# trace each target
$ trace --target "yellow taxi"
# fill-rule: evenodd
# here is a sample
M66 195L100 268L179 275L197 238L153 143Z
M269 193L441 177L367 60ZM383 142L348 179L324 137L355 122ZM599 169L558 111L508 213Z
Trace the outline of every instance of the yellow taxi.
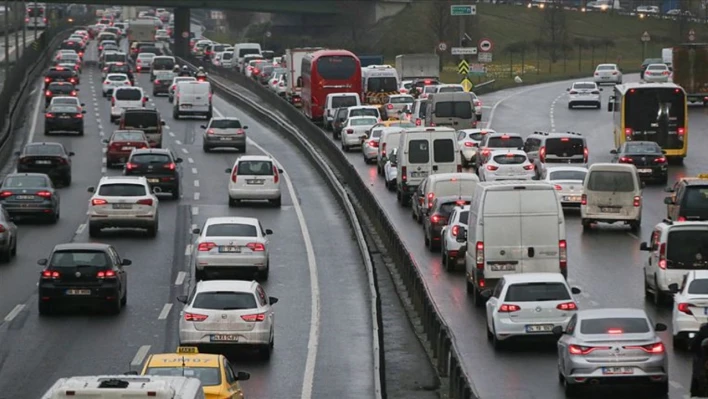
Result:
M244 394L238 382L250 379L249 373L234 370L233 366L224 355L216 354L200 354L196 347L178 347L176 353L153 354L149 356L142 371L142 375L179 376L194 377L201 381L206 399L244 399Z

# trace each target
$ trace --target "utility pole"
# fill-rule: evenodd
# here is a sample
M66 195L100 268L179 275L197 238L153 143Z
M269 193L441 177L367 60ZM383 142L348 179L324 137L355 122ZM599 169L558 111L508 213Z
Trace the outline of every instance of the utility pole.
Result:
M9 44L9 36L8 29L10 25L9 16L9 1L5 0L4 4L5 10L4 22L6 27L4 32L5 46L5 76L7 79L10 75L10 67Z

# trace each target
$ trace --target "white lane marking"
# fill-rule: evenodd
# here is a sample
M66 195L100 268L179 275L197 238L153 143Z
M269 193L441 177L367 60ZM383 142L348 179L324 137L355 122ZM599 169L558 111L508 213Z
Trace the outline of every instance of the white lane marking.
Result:
M186 272L181 271L179 271L177 277L175 281L175 285L181 285L183 284L186 277Z
M308 348L303 380L301 395L301 399L312 399L312 394L320 331L320 294L318 276L318 267L316 261L314 249L305 218L289 174L285 173L283 176L297 216L306 249L310 280L311 302L310 328L307 348ZM275 159L276 158L261 146L252 140L248 139L249 143L265 154ZM214 111L220 118L224 115L214 107Z
M104 157L102 159L102 165L106 165L107 163L107 159L108 158Z
M194 182L194 186L197 187L201 186L200 185L199 180L195 180Z
M163 126L164 129L169 129L171 128L167 125ZM172 131L171 133L170 131L170 135L173 135Z
M107 152L107 148L103 147L105 148L102 148L102 152L105 154Z
M32 142L36 132L36 128L37 126L40 109L42 97L41 95L42 91L40 91L40 95L38 96L34 111L32 123L28 137L28 142Z
M188 162L191 164L195 163L194 162L194 160L190 157L189 159L188 157Z
M551 130L552 132L556 132L555 121L554 116L554 112L556 104L565 94L566 93L562 93L554 99L551 104L549 114L550 118Z
M175 143L178 145L182 145L181 141L179 140L175 140Z
M192 224L191 226L190 233L195 229L198 228L197 224Z
M4 319L5 322L10 322L27 306L23 304L18 304L12 309Z
M101 172L104 176L107 172L107 169L104 165L101 169Z
M673 388L678 389L683 389L683 385L681 383L674 381L670 380L669 383Z
M185 256L189 256L192 252L193 246L191 244L187 244L185 250Z
M633 233L629 232L626 234L628 235L636 240L641 240L640 237L639 237Z
M142 345L138 350L130 364L132 366L140 366L147 355L148 354L151 347L150 345Z
M188 154L188 153L187 149L183 148L181 149L184 154Z
M104 135L104 131L100 131L99 134L101 137L104 137L105 133Z
M172 303L168 303L166 304L165 304L162 310L158 316L158 320L165 320L169 314L170 310L172 309L173 305Z
M175 134L174 133L170 131L169 134L171 137L175 137Z
M198 172L197 168L192 168L191 171L192 169L192 173L197 174L198 174Z
M194 200L197 201L200 199L200 194L199 192L195 192L194 195Z
M193 206L192 209L192 215L197 216L199 212L199 208L197 206Z
M78 226L78 227L75 234L78 235L82 234L83 232L86 228L86 223L83 223Z

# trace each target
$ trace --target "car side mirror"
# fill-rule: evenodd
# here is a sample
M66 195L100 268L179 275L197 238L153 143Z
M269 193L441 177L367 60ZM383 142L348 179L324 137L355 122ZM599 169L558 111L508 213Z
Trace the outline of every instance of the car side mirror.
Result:
M266 229L265 232L266 235L271 235L273 234L273 230L269 229Z
M183 161L183 159L181 158L176 158L175 161L175 163L182 163Z
M673 283L668 286L669 290L672 294L675 294L679 292L679 287L677 283Z
M95 192L95 187L91 186L92 187L88 187L87 192L91 193Z
M83 107L84 105L85 107L85 103L84 103L79 104Z
M76 154L73 152L69 152L68 154L69 156L73 156Z
M642 242L640 245L640 251L650 251L651 249L647 242Z
M276 297L269 297L269 302L271 305L275 304L280 300Z
M610 151L610 154L616 155L618 154L617 150L613 149Z
M177 301L184 304L187 304L188 297L185 295L181 295L176 297Z
M82 110L81 112L82 114L86 114L86 110Z
M577 287L571 287L571 292L573 295L577 295L581 293L581 289Z
M667 330L667 325L662 323L656 323L655 327L655 331L658 332L668 331Z
M467 229L464 227L460 226L459 229L456 239L456 241L461 243L467 241Z
M239 381L245 381L250 379L250 373L245 372L241 371L239 371L235 373L236 375L236 380Z
M207 126L205 125L201 125L199 126L203 129L207 129Z
M164 125L165 127L166 123L165 121L161 121L160 125L161 124L163 127Z
M242 129L247 130L248 128L248 126L243 126Z
M283 172L284 174L284 170L280 168L276 169L278 170L278 172L282 174Z
M666 197L664 200L664 204L669 205L673 205L674 203L673 198L671 197Z
M202 231L198 228L194 228L192 231L193 234L200 234L201 232Z
M564 330L562 326L556 326L551 330L553 334L553 335L557 337L561 337L564 333Z
M109 142L109 140L107 139L103 139L100 141L104 144L108 144Z
M229 168L225 169L226 174L227 173L231 173L232 172L232 168Z
M38 265L45 266L48 264L48 259L44 258L43 259L39 259L37 262Z
M123 266L127 266L132 265L132 261L129 259L122 259L121 265Z

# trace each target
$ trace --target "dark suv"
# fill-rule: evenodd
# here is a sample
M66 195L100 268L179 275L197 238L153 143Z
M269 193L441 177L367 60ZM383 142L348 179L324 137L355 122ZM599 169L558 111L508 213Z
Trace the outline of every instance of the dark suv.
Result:
M530 161L534 163L537 176L538 177L542 174L545 164L561 164L584 165L588 163L588 150L586 140L581 134L573 132L539 132L537 131L526 138L523 149L527 154Z
M130 156L125 165L124 175L129 176L142 176L146 177L148 184L155 193L171 192L172 198L176 200L180 198L180 185L181 167L182 159L177 157L168 149L137 149L132 151Z
M162 119L160 114L156 109L140 108L129 108L124 111L120 118L119 125L119 130L140 130L144 132L147 138L149 143L152 148L161 148L162 142L162 130L165 123Z
M57 305L84 305L88 304L104 306L112 313L118 314L127 302L127 275L123 267L130 265L131 261L127 259L121 259L116 250L108 244L92 243L68 243L55 246L49 258L39 260L37 264L44 266L38 286L38 308L40 315L47 315L52 313Z
M708 174L701 174L696 177L688 177L679 179L672 187L667 187L665 191L672 193L672 196L665 198L664 202L667 206L667 218L675 222L692 221L703 221L708 220Z

